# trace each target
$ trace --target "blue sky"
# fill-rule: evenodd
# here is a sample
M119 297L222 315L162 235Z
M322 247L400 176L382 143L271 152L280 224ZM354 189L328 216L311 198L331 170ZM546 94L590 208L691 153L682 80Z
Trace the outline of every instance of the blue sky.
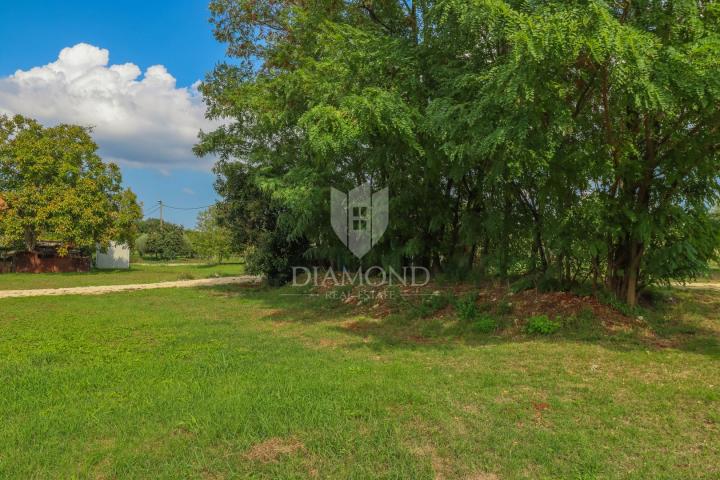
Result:
M224 58L224 47L213 39L206 0L138 1L69 1L13 2L2 0L0 4L0 84L0 111L25 114L49 124L63 121L97 126L96 139L105 158L118 161L123 171L125 184L136 192L148 212L161 200L178 208L210 205L216 198L212 185L214 178L209 169L211 161L195 161L189 151L193 126L201 121L201 103L190 87ZM79 44L88 44L69 53L65 63L78 58L89 66L82 73L85 82L98 82L91 88L105 89L105 76L115 72L111 65L134 64L139 70L130 72L124 81L141 90L133 96L133 101L174 96L173 105L180 100L186 103L176 112L171 105L145 101L147 107L139 118L128 117L123 110L118 113L103 111L107 123L96 119L100 110L96 96L77 100L77 85L56 85L57 79L48 80L41 86L28 87L28 81L12 77L17 70L28 71L56 62L61 51ZM190 226L194 225L196 211L166 210L166 219ZM149 76L147 68L160 64L166 69L153 69L152 82L138 86L138 82ZM92 95L125 95L121 84L116 91L96 93ZM58 92L71 92L69 100L57 100ZM47 114L45 107L50 101L56 109ZM137 105L128 104L128 110L137 111ZM124 128L123 121L131 123L132 127ZM103 67L103 53L108 68ZM43 100L44 92L47 88L47 99ZM177 79L174 86L169 77Z

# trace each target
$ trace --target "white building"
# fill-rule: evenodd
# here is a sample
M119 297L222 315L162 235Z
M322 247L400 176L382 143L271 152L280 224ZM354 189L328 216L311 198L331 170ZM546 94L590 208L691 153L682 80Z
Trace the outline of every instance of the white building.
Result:
M104 253L99 246L97 250L96 261L96 268L101 269L129 269L130 263L130 250L128 245L111 242L110 245Z

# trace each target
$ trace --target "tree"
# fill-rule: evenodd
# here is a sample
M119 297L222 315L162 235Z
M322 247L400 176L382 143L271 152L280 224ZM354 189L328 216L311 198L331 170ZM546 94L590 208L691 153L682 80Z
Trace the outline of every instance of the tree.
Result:
M192 239L193 248L201 258L214 259L219 263L230 256L234 252L230 230L226 227L220 225L218 215L218 211L217 207L213 206L204 211L200 212L197 219L197 228Z
M233 119L213 132L203 132L197 153L219 155L218 184L234 234L249 219L263 227L248 241L266 260L266 268L287 269L287 259L341 266L354 261L331 232L328 220L330 186L346 190L370 180L378 188L389 186L391 224L381 242L363 259L363 263L418 264L451 273L477 268L504 278L530 273L541 281L565 287L590 278L633 306L645 285L696 276L718 250L718 221L707 210L717 202L720 132L720 6L706 1L647 2L454 0L310 2L215 0L210 3L216 36L240 62L218 65L202 86L210 117Z
M144 240L144 250L146 254L151 254L160 259L169 260L184 256L190 255L192 251L192 247L185 236L184 227L168 222L151 221L156 219L151 219L145 222L146 226L149 227Z
M34 251L38 238L61 241L60 254L66 253L70 247L94 249L96 244L107 246L112 240L132 244L141 214L135 195L128 189L122 189L120 172L116 164L105 164L97 154L97 145L92 141L89 129L67 124L45 129L36 121L20 116L12 117L0 116L0 195L7 205L0 213L0 244L12 247L22 246L29 251Z
M135 239L135 247L140 256L145 256L147 253L147 247L148 233L143 233Z
M636 303L639 290L653 282L692 278L705 268L718 243L718 223L707 214L708 206L718 202L718 147L720 143L720 80L718 7L711 2L627 2L611 8L600 2L553 2L525 11L495 8L498 2L482 2L472 9L463 2L447 2L445 14L470 42L483 41L488 32L476 29L478 22L490 19L489 35L501 46L493 55L492 67L470 63L456 67L467 83L452 85L447 97L435 102L436 123L460 148L496 154L494 163L512 168L505 179L523 196L539 207L531 216L531 224L556 253L561 271L583 264L598 272L604 263L606 287L632 306ZM441 125L462 108L472 121L461 130L449 130ZM455 43L462 51L471 45Z

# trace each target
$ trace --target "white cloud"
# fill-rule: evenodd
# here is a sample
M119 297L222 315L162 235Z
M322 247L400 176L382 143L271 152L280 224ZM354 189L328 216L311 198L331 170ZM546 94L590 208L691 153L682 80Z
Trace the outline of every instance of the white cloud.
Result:
M0 113L16 113L38 119L44 124L71 123L94 127L93 137L100 147L100 152L105 160L138 167L151 167L166 172L176 168L210 169L214 160L209 158L199 159L191 151L200 129L207 131L218 125L204 118L205 107L195 85L189 88L177 87L175 78L161 65L150 66L143 74L136 64L109 65L109 51L83 43L62 50L55 62L25 71L19 70L9 77L0 78Z
M182 192L188 195L194 196L195 195L195 191L190 188L186 187L182 189Z

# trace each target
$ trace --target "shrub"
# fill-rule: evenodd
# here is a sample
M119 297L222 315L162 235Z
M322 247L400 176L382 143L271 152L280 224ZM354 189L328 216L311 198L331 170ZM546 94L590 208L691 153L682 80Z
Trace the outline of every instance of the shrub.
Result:
M528 290L535 288L535 282L534 278L530 277L524 277L513 283L510 287L510 290L513 294Z
M541 315L537 316L529 317L526 328L528 333L535 334L549 335L555 332L561 328L560 323L550 320L547 315Z
M455 308L458 316L461 321L466 322L473 322L477 318L478 314L478 310L476 302L476 296L474 293L470 293L455 302Z
M561 280L552 276L545 276L540 279L537 285L537 289L541 292L548 292L563 291L563 284Z
M491 333L497 329L497 322L495 318L486 314L484 314L479 316L472 326L472 330L478 333Z

